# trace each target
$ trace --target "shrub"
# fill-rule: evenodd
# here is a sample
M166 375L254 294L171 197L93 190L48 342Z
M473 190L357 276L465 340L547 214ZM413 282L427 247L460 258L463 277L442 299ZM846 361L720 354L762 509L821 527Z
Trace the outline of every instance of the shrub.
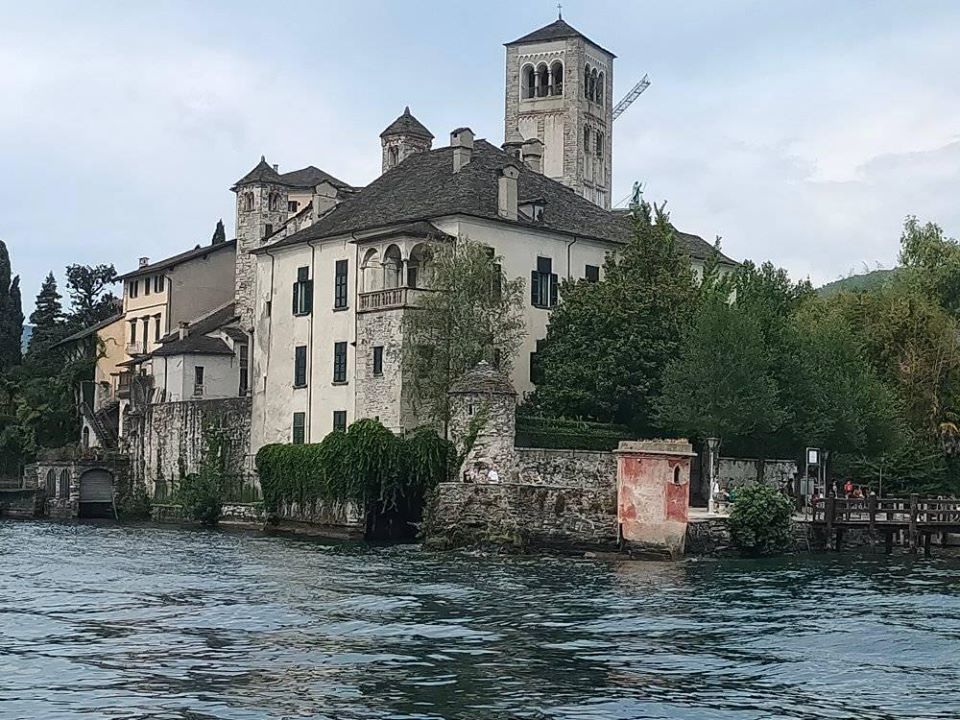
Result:
M729 519L729 525L733 542L743 552L754 555L767 555L776 554L788 550L792 543L792 505L789 499L776 489L766 484L752 483L736 489L736 500L733 504Z
M216 526L221 516L222 510L222 490L220 480L217 474L204 467L201 472L188 475L183 478L179 484L177 492L179 502L188 518L195 520L206 526Z

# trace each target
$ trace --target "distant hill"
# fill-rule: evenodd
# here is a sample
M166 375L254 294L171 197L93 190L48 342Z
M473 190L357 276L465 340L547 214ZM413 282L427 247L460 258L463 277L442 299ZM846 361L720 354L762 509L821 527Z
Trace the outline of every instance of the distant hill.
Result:
M880 288L889 282L896 276L897 269L881 269L840 279L824 285L816 290L821 297L829 297L837 294L842 291L855 293L875 290Z
M33 330L32 326L26 324L23 326L22 341L22 348L25 353Z

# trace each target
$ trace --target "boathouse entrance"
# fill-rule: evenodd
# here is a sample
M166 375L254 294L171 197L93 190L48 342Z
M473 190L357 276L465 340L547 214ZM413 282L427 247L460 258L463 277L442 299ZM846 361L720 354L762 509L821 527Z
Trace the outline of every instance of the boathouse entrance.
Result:
M79 500L78 517L83 518L114 518L114 477L112 473L102 468L86 470L79 478Z

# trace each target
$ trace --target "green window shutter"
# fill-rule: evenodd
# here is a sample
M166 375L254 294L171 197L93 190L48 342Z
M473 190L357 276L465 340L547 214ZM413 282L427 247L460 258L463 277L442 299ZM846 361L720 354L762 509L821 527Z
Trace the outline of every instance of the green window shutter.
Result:
M531 272L531 301L532 305L537 306L541 305L540 291L539 274L536 270Z
M557 274L550 274L550 295L549 306L552 307L556 306L558 302L558 278Z
M304 283L304 307L303 309L305 313L312 313L313 291L313 280L306 280Z
M292 311L294 315L298 314L298 289L299 283L295 281L292 286Z

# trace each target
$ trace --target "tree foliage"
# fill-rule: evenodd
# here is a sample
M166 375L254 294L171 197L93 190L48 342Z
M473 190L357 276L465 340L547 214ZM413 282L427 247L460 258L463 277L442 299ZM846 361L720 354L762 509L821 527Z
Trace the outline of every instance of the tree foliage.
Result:
M416 400L420 414L446 428L449 421L448 392L453 381L483 359L509 373L525 332L523 316L523 279L509 279L503 274L500 258L493 255L486 247L467 238L461 238L454 243L436 245L427 263L430 275L426 279L430 292L422 293L417 309L404 314L404 366L414 380Z
M39 361L48 352L52 345L65 337L67 333L67 327L61 303L61 297L54 274L50 271L44 280L36 299L35 310L30 314L30 319L33 329L29 342L28 351L30 358L35 362Z
M777 554L789 550L793 543L792 532L792 505L790 500L776 489L764 483L753 483L737 488L736 502L733 503L729 519L729 526L733 542L744 554L755 555L768 555Z
M645 203L635 210L633 237L616 255L609 255L604 265L604 277L600 282L566 281L561 286L561 303L551 313L546 337L537 353L541 377L530 405L536 412L549 415L589 418L596 421L622 423L641 433L654 429L654 399L659 395L663 370L679 351L697 305L697 288L689 257L676 245L675 232L663 207L654 208Z
M21 296L18 276L12 276L11 264L8 251L4 242L0 240L0 374L20 364L21 360L23 325L23 319Z
M215 245L226 241L226 234L222 218L218 220L218 221L211 239L211 244Z
M107 289L117 282L117 273L113 265L102 264L94 266L73 264L66 267L66 283L71 303L71 310L68 320L72 330L78 330L93 325L117 314L119 299Z

